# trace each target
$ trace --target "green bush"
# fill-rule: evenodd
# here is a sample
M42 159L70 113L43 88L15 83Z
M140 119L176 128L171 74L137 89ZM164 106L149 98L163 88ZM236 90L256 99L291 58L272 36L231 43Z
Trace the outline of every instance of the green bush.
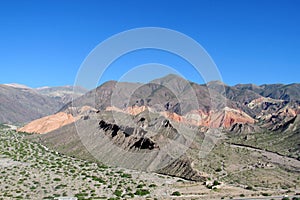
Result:
M217 172L221 172L222 170L220 167L215 170Z
M117 196L117 197L121 197L122 193L122 192L123 191L116 189L113 194Z
M132 178L132 175L131 174L123 173L120 175L122 178Z
M152 188L153 188L158 186L155 184L150 184L149 187Z
M135 193L135 195L143 196L151 193L149 192L151 191L144 189L137 189Z
M140 184L136 187L139 188L143 188L144 186L144 184Z
M181 193L179 191L175 191L170 195L175 196L181 196Z
M244 189L251 190L253 190L253 187L252 186L248 186Z
M214 186L220 185L220 183L216 180L214 180L213 185Z

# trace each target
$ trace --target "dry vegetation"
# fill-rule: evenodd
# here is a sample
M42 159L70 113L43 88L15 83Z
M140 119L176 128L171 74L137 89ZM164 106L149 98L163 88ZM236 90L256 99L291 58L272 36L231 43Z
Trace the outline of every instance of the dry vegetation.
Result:
M52 199L63 196L74 196L80 199L172 199L229 199L234 198L273 195L295 194L300 184L299 177L299 173L288 172L278 165L262 166L268 159L263 157L259 152L255 152L247 149L231 147L225 144L218 145L209 156L208 158L200 162L198 167L207 173L210 178L205 184L203 182L199 183L162 175L125 169L108 167L99 163L89 162L55 152L40 144L26 139L27 134L23 133L18 133L1 125L0 138L0 199Z

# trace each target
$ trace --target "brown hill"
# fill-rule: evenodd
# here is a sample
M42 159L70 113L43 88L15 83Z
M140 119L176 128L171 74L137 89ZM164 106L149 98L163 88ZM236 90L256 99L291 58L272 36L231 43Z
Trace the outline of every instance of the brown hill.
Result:
M58 110L59 108L63 106L62 102L57 100L54 98L42 95L38 93L34 90L30 88L24 87L18 87L15 85L0 85L0 123L23 123L28 122L41 117L52 114Z
M60 112L53 115L51 115L35 120L31 122L25 126L17 130L20 132L35 133L37 133L42 134L47 133L60 128L65 125L75 122L76 118L74 118L71 114L63 113L65 112Z
M0 123L21 124L52 114L56 112L66 103L72 100L72 98L76 98L84 94L86 90L82 88L70 86L53 87L31 88L24 85L17 84L6 84L0 85Z

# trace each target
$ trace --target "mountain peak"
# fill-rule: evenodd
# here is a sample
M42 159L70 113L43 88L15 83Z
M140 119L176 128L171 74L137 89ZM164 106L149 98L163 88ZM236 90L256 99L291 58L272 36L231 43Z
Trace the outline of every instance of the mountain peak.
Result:
M25 85L20 84L16 83L11 83L7 84L2 84L4 85L16 88L27 89L31 89L31 88Z
M156 83L160 84L167 83L171 81L178 80L187 80L185 79L181 76L176 74L169 74L163 77L152 80L150 83Z
M214 84L223 85L227 85L225 83L220 80L215 80L207 82L207 84Z

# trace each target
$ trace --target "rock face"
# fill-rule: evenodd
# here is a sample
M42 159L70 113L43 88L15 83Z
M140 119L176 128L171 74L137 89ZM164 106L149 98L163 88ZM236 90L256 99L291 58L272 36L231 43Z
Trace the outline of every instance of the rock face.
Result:
M189 158L185 156L182 156L182 157L176 160L172 163L164 168L159 170L158 173L166 174L169 175L179 177L190 180L199 181L204 181L206 180L205 176L198 171L193 168L192 165L192 164Z
M260 132L263 130L260 127L253 124L243 123L235 123L230 127L229 131L233 133L246 134Z
M115 124L108 123L103 120L102 119L99 123L99 128L103 130L108 137L117 145L127 150L138 150L136 149L152 150L159 147L152 139L145 136L148 132L143 129L138 127L119 126Z

